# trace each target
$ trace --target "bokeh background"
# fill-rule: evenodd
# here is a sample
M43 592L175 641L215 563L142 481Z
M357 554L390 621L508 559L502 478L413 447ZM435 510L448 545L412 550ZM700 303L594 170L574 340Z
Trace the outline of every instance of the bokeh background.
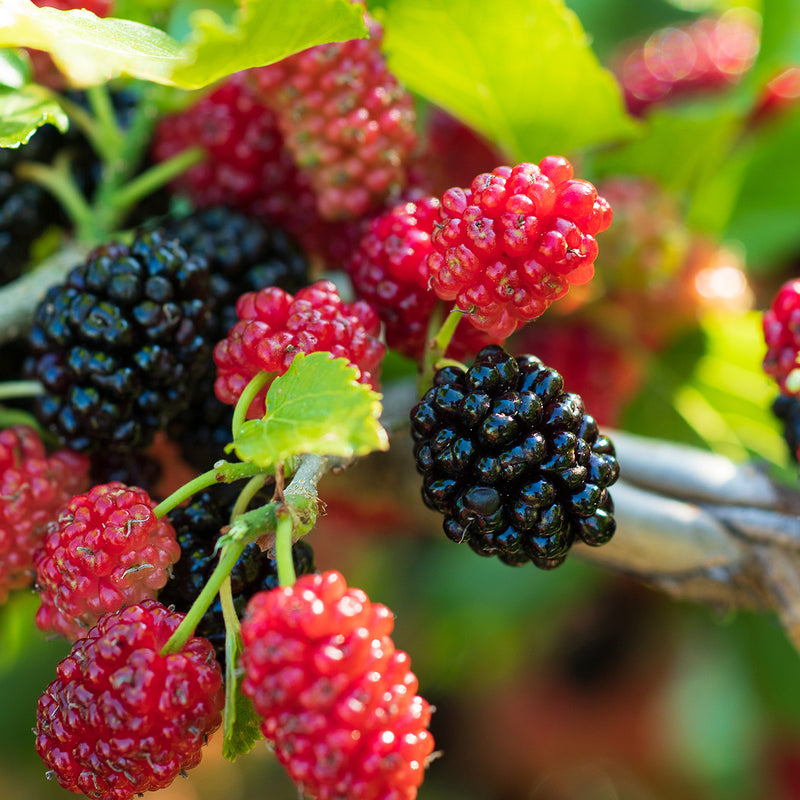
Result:
M420 795L423 800L790 800L800 797L800 660L773 615L677 603L647 586L571 557L554 573L505 566L445 540L435 513L408 508L408 492L392 485L374 460L322 484L328 514L309 536L320 569L335 569L396 613L396 645L410 653L423 693L436 707L432 729L442 756L432 764ZM599 61L612 68L630 42L734 10L764 25L762 39L746 66L722 87L676 99L642 115L651 131L635 145L583 154L584 174L598 182L634 176L654 181L657 189L621 191L617 225L630 237L600 245L597 283L514 343L540 354L561 371L603 423L706 447L737 459L755 459L790 487L797 483L796 466L771 407L777 391L761 370L760 313L783 281L797 276L800 259L800 114L789 96L779 115L745 142L739 161L715 162L711 175L677 170L685 153L694 153L701 166L732 123L748 119L770 77L800 61L800 14L792 0L733 2L645 0L567 0L588 33ZM62 800L70 795L45 778L30 735L38 696L69 646L43 637L33 625L36 598L20 591L0 611L0 797L20 800ZM202 765L159 795L164 800L295 800L297 793L263 743L233 764L222 759L219 736L213 737ZM396 358L386 366L384 381L408 379L410 365ZM667 272L637 283L641 265L654 261ZM634 273L620 270L624 255ZM404 480L417 480L409 463ZM391 11L389 1L369 5ZM499 143L488 142L488 160ZM652 42L676 42L662 34Z

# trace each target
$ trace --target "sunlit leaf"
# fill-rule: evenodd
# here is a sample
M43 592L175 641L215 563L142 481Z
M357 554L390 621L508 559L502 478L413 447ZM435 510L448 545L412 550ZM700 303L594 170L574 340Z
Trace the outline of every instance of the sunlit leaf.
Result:
M375 450L388 449L388 436L379 421L381 410L380 395L356 380L357 370L343 358L332 359L328 352L296 355L286 373L272 381L266 397L266 415L261 419L246 422L234 440L235 450L240 459L264 466L270 466L295 455L308 453L346 457L364 455Z
M21 89L13 90L0 88L0 147L15 147L26 142L41 125L51 123L64 132L69 126L68 118L49 90L36 84L26 84Z
M618 86L612 75L600 65L575 14L559 0L509 0L492 4L477 0L403 0L390 3L382 19L385 24L385 44L391 68L407 86L451 112L502 147L517 160L537 161L547 154L568 154L578 148L623 140L635 134L636 124L625 112Z
M79 87L104 82L115 76L124 75L183 88L199 88L236 71L273 62L295 52L323 42L360 37L366 33L359 8L343 0L306 0L301 4L288 0L244 0L233 22L228 24L212 9L199 9L190 16L190 34L185 41L179 41L158 28L125 19L101 18L84 9L64 11L47 7L39 8L28 0L4 0L0 12L0 47L31 47L49 52L60 69Z
M248 753L257 741L262 738L260 730L260 719L256 712L250 699L244 695L241 689L242 675L237 673L235 666L242 649L241 636L227 629L226 636L226 667L225 700L222 753L227 760L234 761L238 756Z

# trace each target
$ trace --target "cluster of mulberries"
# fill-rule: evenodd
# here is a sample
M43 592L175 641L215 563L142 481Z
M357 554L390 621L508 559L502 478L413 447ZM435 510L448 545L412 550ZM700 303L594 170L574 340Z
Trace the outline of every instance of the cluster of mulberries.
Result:
M498 345L482 349L469 369L446 367L437 372L433 386L410 412L417 468L423 476L422 498L429 507L444 514L444 533L455 542L467 542L479 555L496 555L507 564L516 565L530 561L546 570L560 565L576 540L595 546L608 542L615 530L613 503L608 489L617 479L619 470L612 441L599 433L595 419L586 413L580 396L564 391L562 377L534 356L512 357Z
M362 237L345 265L357 296L368 303L382 319L387 346L417 361L421 359L427 342L431 317L438 299L429 286L427 258L433 251L431 239L439 214L441 203L437 198L426 196L393 206L367 223ZM465 321L459 325L447 351L449 357L462 358L473 354L493 339ZM452 305L441 303L442 309L449 309Z
M226 454L233 407L250 381L261 372L283 374L297 353L326 352L351 362L361 382L377 389L385 346L423 362L430 325L455 309L466 313L446 351L450 358L478 356L471 368L445 367L411 416L425 503L444 513L447 536L509 563L555 567L575 541L601 545L615 532L609 488L619 475L613 446L555 372L533 356L513 357L496 345L592 274L598 235L611 223L610 204L560 156L509 167L489 143L440 110L431 115L426 136L419 140L413 99L386 66L380 25L364 11L369 38L316 46L278 62L229 77L159 122L146 157L162 163L192 146L206 156L170 183L170 211L154 202L126 235L98 246L40 301L35 313L23 373L43 388L31 405L37 420L65 448L49 456L30 430L0 431L0 595L33 580L40 600L36 626L75 642L39 701L35 747L62 787L101 800L123 800L167 785L198 763L203 745L221 722L224 665L243 677L242 689L261 718L261 731L301 792L322 800L414 800L432 756L431 707L420 695L408 655L394 646L392 613L333 571L316 573L313 549L302 539L291 548L296 583L279 586L277 555L251 543L230 573L234 610L242 620L241 663L225 665L227 629L218 597L191 631L179 627L211 578L233 506L203 494L159 519L150 487L161 473L146 448L169 437L195 475ZM35 154L33 146L0 156L0 280L15 278L57 207L40 189L17 180L17 159L51 161L52 153ZM96 160L75 148L71 172L75 186L91 199L103 175ZM42 83L62 87L51 61L33 56ZM345 269L351 286L318 279L326 267ZM112 13L113 0L89 0L85 7L101 16ZM247 417L264 415L266 387L252 401ZM39 5L74 7L72 0L36 0ZM51 133L39 131L34 146L46 146ZM93 95L89 115L104 101Z
M192 259L180 245L157 231L141 232L130 245L116 242L96 248L87 260L70 271L65 282L51 287L36 309L30 340L31 353L25 368L28 376L41 382L45 392L36 399L36 416L66 445L81 452L96 449L122 450L142 447L188 404L189 394L200 377L211 350L208 334L210 323L208 264L203 258Z
M254 84L266 103L274 108L288 148L299 166L311 180L320 216L328 220L359 218L397 197L407 183L407 162L417 143L416 124L413 99L389 70L381 50L382 28L369 14L364 15L370 34L369 38L316 46L275 63L252 71Z
M167 238L176 238L193 258L205 258L209 268L209 296L210 328L206 338L212 346L224 339L237 322L236 303L241 294L274 287L293 293L309 283L310 266L307 256L291 236L279 227L265 224L256 218L225 206L212 206L178 217L167 217L157 221ZM185 409L168 424L167 433L179 445L184 457L191 466L203 471L225 455L224 448L231 438L232 408L218 400L212 389L217 374L211 352L204 361L203 374L198 380Z

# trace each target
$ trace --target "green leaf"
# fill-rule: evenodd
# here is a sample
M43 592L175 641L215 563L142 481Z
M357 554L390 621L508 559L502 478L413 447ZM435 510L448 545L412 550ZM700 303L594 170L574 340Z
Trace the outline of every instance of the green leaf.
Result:
M251 702L241 691L241 675L237 674L235 665L243 647L241 637L228 631L226 638L226 666L225 701L222 750L224 758L234 762L238 756L246 754L262 736L260 730L260 719Z
M3 86L14 89L18 89L31 80L31 69L30 60L24 50L7 49L5 50L0 50L0 86Z
M582 147L618 141L633 136L638 128L624 110L619 88L612 74L601 67L575 14L559 0L509 0L492 4L479 0L394 0L381 18L385 25L385 44L390 67L407 86L474 127L518 160L536 161L549 154L565 154Z
M216 12L202 8L190 16L193 32L188 44L191 54L186 63L179 66L171 77L176 84L186 88L199 88L236 71L277 61L299 51L321 43L366 37L362 8L345 0L305 0L301 3L291 0L244 0L233 24L229 26Z
M724 162L741 127L741 114L709 104L692 106L653 108L643 126L643 135L637 140L610 150L596 158L594 166L598 174L633 174L651 177L672 191L682 191L693 188L705 174L716 169Z
M0 89L0 147L16 147L27 142L36 130L42 125L50 123L59 128L62 132L67 130L69 123L68 118L58 103L54 100L52 92L44 87L34 84L28 84L17 90Z
M388 450L388 436L379 421L381 410L380 395L356 380L357 370L344 358L332 359L327 351L306 355L298 353L286 373L273 381L266 395L266 414L262 419L249 421L244 424L234 440L235 451L241 460L268 467L295 455L310 453L343 457L360 456L376 450Z
M364 36L366 31L359 8L344 0L305 0L302 4L289 0L244 0L232 24L228 24L212 9L199 9L190 16L191 35L182 43L158 28L125 19L101 18L84 9L64 11L47 7L37 7L29 0L4 0L0 18L0 47L31 47L49 52L60 69L78 86L90 86L123 74L148 81L190 89L200 88L236 71L273 62L302 49L321 43Z
M740 241L744 246L750 268L758 271L783 266L785 259L795 256L800 248L800 233L797 210L800 205L800 162L797 158L797 144L800 139L800 113L796 111L757 134L757 140L752 143L752 154L747 166L738 202L729 222L725 237Z
M800 62L800 5L794 0L762 0L762 22L758 60L754 68L758 79L771 78L775 71Z
M654 362L651 383L626 410L622 427L632 432L683 441L706 448L738 461L755 458L769 463L780 469L785 466L787 449L777 422L769 407L777 394L777 387L764 373L761 366L765 350L760 313L719 311L705 313L694 337L703 336L693 344L686 340L679 341Z

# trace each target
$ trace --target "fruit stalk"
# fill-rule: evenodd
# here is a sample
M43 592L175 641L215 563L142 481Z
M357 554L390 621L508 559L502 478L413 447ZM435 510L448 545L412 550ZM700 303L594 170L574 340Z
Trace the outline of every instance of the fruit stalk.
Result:
M230 483L234 481L259 475L263 472L262 467L246 462L240 463L220 462L213 468L186 483L158 504L153 511L158 518L163 517L179 505L189 499L195 494L217 483Z
M316 521L317 485L322 476L332 469L343 466L348 461L340 458L324 458L313 454L299 457L297 469L292 480L286 487L282 502L275 501L236 517L222 545L219 563L186 615L183 621L163 648L162 655L180 650L185 642L191 637L197 625L220 591L246 546L256 540L271 534L276 537L275 548L280 548L279 557L283 559L283 567L279 566L282 586L290 579L294 583L291 545L294 537L299 538L310 530ZM187 484L156 507L155 513L162 516L181 502L176 496L185 495L184 500L194 492L186 494L186 489L193 481ZM209 485L208 480L218 471L212 470L200 477L206 482L204 488ZM286 540L288 540L288 569L286 565ZM240 465L253 468L255 465ZM246 486L243 494L249 490Z

